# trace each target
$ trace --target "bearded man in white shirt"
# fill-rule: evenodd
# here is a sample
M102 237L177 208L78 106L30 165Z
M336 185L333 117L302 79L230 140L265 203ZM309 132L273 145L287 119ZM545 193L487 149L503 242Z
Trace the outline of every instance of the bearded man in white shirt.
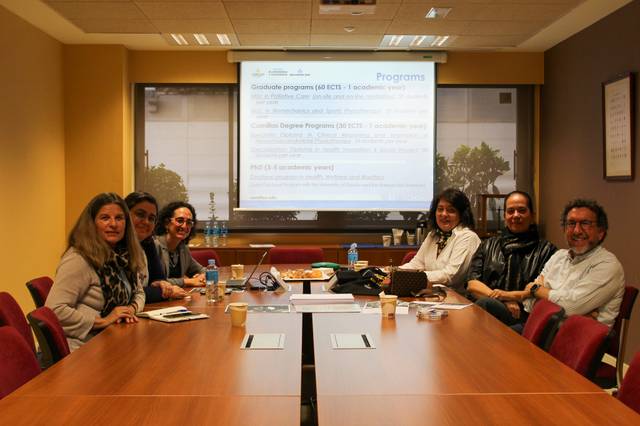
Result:
M596 202L591 200L577 199L565 206L562 217L562 224L569 249L558 250L549 260L536 280L525 287L525 291L529 292L530 297L524 301L525 310L530 312L536 299L547 299L563 307L567 315L591 315L600 322L612 326L618 314L624 291L624 271L618 259L601 245L606 236L608 228L607 216L603 208Z

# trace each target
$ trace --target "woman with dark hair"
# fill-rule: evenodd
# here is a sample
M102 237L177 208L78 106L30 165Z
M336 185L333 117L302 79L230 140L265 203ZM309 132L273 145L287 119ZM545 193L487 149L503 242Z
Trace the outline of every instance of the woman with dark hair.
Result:
M424 270L430 283L448 286L459 292L463 292L467 270L472 257L480 243L480 239L474 231L475 224L469 200L464 193L456 189L451 188L445 190L433 199L429 212L430 231L418 252L411 261L401 266L402 269L415 269Z
M54 282L45 304L52 309L60 321L72 351L78 348L101 330L114 323L137 323L135 314L143 309L145 301L143 283L146 279L147 268L144 254L133 229L129 216L129 211L123 199L115 193L102 193L93 198L81 213L68 238L68 246L58 266Z
M195 209L189 203L179 201L170 203L161 210L156 227L156 237L155 242L164 272L170 283L182 287L186 285L193 286L203 286L205 282L204 272L205 268L194 260L187 245L195 233L196 215Z
M148 284L144 288L146 299L146 303L154 303L173 298L183 298L188 294L180 287L172 284L167 281L153 238L153 232L157 220L158 212L157 201L152 195L146 192L132 192L124 199L131 213L131 219L138 239L146 255L148 271Z

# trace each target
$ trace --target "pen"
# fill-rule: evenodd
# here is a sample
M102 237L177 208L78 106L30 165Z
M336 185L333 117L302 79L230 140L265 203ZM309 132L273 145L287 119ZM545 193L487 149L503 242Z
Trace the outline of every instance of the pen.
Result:
M190 311L186 309L180 309L182 310L173 311L162 314L162 316L172 315L182 313L190 313Z

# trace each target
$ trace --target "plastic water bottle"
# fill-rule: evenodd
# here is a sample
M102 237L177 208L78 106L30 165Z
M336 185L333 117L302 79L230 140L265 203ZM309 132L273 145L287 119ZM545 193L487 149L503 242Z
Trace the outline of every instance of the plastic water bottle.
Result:
M210 247L212 244L212 235L211 237L212 232L211 225L208 221L205 225L204 234L204 238L205 246Z
M219 243L219 234L220 230L219 229L218 224L216 221L212 221L211 228L211 236L212 234L211 242L211 246L216 247L218 247Z
M217 267L215 263L215 259L209 259L205 274L206 283L206 287L205 291L206 295L207 303L215 303L218 299L218 290L219 272Z
M222 221L220 223L220 245L224 247L228 244L227 243L228 230L226 222Z
M355 243L352 243L349 250L348 251L347 256L348 266L349 270L353 270L358 259L357 243L353 242Z

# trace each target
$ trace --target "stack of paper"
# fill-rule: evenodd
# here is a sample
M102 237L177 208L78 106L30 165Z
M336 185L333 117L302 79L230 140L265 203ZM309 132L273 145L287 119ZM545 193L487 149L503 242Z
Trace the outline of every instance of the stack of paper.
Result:
M148 318L153 320L165 322L177 322L209 318L206 314L190 312L185 306L175 306L161 309L137 313L138 317Z
M313 305L320 304L324 305L331 304L354 304L354 299L353 294L292 294L290 297L290 302L295 305Z

